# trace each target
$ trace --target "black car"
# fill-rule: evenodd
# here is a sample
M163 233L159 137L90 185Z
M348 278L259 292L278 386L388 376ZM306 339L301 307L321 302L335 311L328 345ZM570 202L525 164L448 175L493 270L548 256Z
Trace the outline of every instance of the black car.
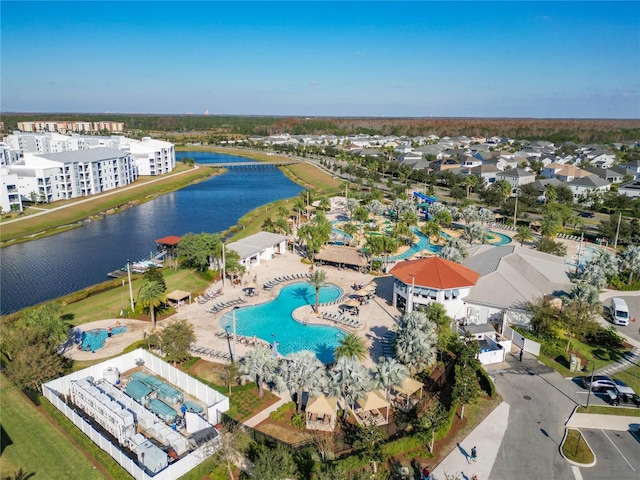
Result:
M593 212L583 211L579 213L579 216L585 218L594 218L595 214Z

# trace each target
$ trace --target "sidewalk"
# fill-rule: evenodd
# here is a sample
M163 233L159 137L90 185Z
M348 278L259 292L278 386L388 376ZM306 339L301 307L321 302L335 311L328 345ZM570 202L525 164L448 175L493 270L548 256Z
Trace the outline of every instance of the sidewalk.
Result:
M636 430L640 430L640 417L612 415L600 414L574 413L569 419L566 424L566 428L575 428L596 429L620 431Z
M479 480L488 480L508 425L510 407L505 401L496 408L464 439L463 443L458 445L432 472L432 480L445 480L445 475L456 475L470 479L475 473ZM477 462L468 463L468 458L474 445L478 450Z
M256 426L269 417L270 413L276 411L279 407L288 402L292 400L288 392L284 392L280 397L278 401L269 407L261 411L252 417L242 423L247 426L252 428Z

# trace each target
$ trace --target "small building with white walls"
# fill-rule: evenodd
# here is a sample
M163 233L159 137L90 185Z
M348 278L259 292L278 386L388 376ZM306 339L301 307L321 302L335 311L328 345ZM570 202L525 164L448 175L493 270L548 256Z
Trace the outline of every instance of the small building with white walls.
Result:
M445 307L448 316L454 319L463 317L466 312L464 298L469 295L469 291L476 283L480 275L474 271L457 263L437 257L431 257L423 259L404 261L395 265L390 272L394 279L393 297L392 302L394 307L402 308L407 312L411 312L434 301L441 304Z
M281 254L286 253L286 248L288 237L283 235L267 232L260 232L237 241L226 245L226 250L232 250L238 253L240 257L240 262L248 271L261 264L261 260L272 260L275 254Z

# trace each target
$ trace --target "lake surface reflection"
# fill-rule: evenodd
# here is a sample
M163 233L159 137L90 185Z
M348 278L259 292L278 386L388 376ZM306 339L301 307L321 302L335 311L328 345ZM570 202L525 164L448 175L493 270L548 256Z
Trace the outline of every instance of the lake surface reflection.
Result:
M256 169L230 170L225 174L162 196L151 201L69 231L45 238L7 247L0 250L0 305L2 314L7 314L28 306L64 295L106 280L108 273L124 266L128 258L135 262L147 257L155 250L155 240L168 235L182 235L189 232L221 232L236 224L239 218L251 210L261 205L298 194L302 189L274 166ZM247 158L204 152L177 152L177 159L192 157L198 163L247 162Z

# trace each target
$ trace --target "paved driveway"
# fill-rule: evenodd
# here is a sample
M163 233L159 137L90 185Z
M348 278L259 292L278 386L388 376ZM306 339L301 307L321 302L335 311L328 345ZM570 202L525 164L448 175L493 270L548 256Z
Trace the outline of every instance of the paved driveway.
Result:
M575 479L570 466L559 454L559 445L564 432L564 425L576 404L574 397L575 387L554 371L533 358L527 358L521 363L509 356L510 366L503 370L490 372L498 391L510 406L509 423L490 476L491 480L535 479Z
M594 452L597 462L594 467L579 469L583 480L637 480L640 476L640 442L629 431L613 431L581 429L582 433Z

